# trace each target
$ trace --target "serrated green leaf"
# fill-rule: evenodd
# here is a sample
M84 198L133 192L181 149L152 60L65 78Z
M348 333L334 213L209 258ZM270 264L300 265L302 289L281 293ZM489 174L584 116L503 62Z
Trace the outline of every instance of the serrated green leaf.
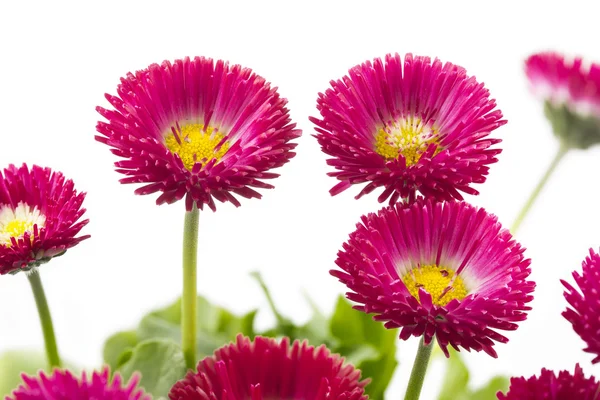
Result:
M119 332L113 335L106 340L103 351L103 356L104 362L110 366L112 370L116 370L122 357L123 353L134 348L139 342L138 336L136 331L132 330L130 331L125 331Z
M183 352L178 344L168 339L153 339L145 341L139 343L132 351L131 357L118 369L124 378L128 380L133 374L137 372L141 373L141 378L140 385L147 392L152 394L155 398L160 397L166 397L169 391L175 382L183 378L186 372L186 367Z
M467 367L463 361L460 353L450 349L450 358L447 359L447 366L440 394L437 400L455 400L465 398L469 395L470 391L468 387L469 381L469 372Z
M46 357L43 352L29 351L8 351L0 354L0 398L7 396L15 389L19 386L22 381L21 376L22 373L33 375L42 370L48 371Z
M506 392L509 386L509 378L502 376L495 376L486 384L471 395L470 400L496 400L497 396L496 395L498 391Z
M361 319L361 313L352 309L351 305L342 297L340 296L336 304L330 323L330 330L333 336L341 342L343 346L358 345L364 344L366 340Z

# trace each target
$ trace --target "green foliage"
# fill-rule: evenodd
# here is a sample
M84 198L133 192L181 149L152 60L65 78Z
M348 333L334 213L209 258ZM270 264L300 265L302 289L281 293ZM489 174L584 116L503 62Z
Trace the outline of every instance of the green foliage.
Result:
M447 361L447 367L441 391L438 400L497 400L496 392L501 391L506 391L509 384L509 379L503 376L494 376L488 383L476 390L472 390L469 386L469 381L470 377L468 369L460 354L454 350L450 350L450 357Z
M105 363L111 366L112 370L119 371L128 379L136 370L142 374L141 385L156 398L165 397L173 384L185 375L186 369L183 354L180 346L181 338L181 303L179 299L172 304L164 308L151 312L142 318L136 329L115 333L105 343L103 354ZM197 301L197 355L200 359L212 354L214 350L235 339L238 333L253 337L256 311L252 311L242 316L237 316L225 309L214 305L199 295Z
M142 341L156 338L169 339L176 343L180 344L181 338L181 301L179 299L172 304L164 308L152 312L143 317L136 330L125 331L116 333L107 340L104 347L104 361L114 369L118 368L129 356L129 352ZM197 301L197 355L199 359L212 354L214 350L235 339L237 334L241 333L247 336L254 337L254 321L256 314L255 310L241 316L237 316L225 309L214 305L199 295Z

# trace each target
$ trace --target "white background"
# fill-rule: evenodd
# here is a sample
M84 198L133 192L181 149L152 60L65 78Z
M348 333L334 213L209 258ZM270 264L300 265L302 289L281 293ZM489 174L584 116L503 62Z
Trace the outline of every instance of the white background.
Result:
M41 269L63 357L80 365L99 366L103 339L117 330L134 327L143 313L173 301L181 291L180 255L184 204L155 206L155 196L133 196L134 186L121 186L111 164L116 160L107 147L95 141L96 105L107 105L103 93L115 93L120 76L161 60L200 55L222 58L251 68L275 84L289 101L290 113L304 133L297 148L298 156L282 169L274 190L264 192L263 200L245 200L239 209L227 204L201 214L199 254L199 293L240 313L259 306L259 324L266 327L272 320L258 286L247 276L249 271L260 269L283 312L301 323L310 314L300 291L305 288L327 312L344 287L326 272L333 267L336 253L362 214L379 208L374 195L355 201L356 187L332 199L327 190L337 182L325 175L328 170L307 117L316 114L316 95L355 64L393 52L434 56L463 66L489 88L510 123L493 133L503 139L500 162L493 166L487 183L477 186L482 195L467 199L496 214L508 226L558 148L538 103L530 94L522 70L523 60L532 52L552 48L600 61L597 12L594 2L496 2L223 2L8 2L0 2L0 164L32 162L55 168L74 180L78 189L89 192L85 203L91 223L83 230L93 237ZM544 367L571 369L580 361L587 373L595 372L580 340L560 315L566 304L559 281L579 267L589 248L600 246L600 210L598 203L599 148L568 155L517 235L527 250L538 287L530 318L509 335L510 343L497 345L498 360L483 354L466 354L476 385L496 373L532 375ZM43 348L38 319L26 277L22 274L0 277L0 351L11 348ZM399 344L400 366L386 398L401 398L416 349L417 339ZM423 399L433 398L441 369L433 365Z

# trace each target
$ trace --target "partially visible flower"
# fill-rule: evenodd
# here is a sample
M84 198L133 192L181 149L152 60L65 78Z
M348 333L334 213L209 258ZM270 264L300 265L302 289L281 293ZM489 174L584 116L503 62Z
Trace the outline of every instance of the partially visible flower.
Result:
M297 144L289 142L302 134L291 122L286 100L280 97L276 89L249 69L219 60L215 62L211 58L198 57L150 65L147 69L128 74L117 87L117 96L105 95L115 110L97 107L97 111L109 122L98 122L96 139L112 148L112 152L123 159L115 163L118 171L126 176L121 183L141 183L145 185L135 190L136 195L162 192L156 204L172 203L185 197L186 210L191 210L194 203L201 209L205 204L215 211L215 200L241 205L235 195L247 198L261 198L260 194L252 188L273 188L263 180L275 178L279 175L268 171L281 166L296 154L291 151Z
M582 264L582 273L580 274L575 270L572 275L578 288L576 288L564 280L560 280L566 289L564 296L570 306L562 314L572 325L574 330L588 346L583 351L596 355L592 362L596 363L600 362L600 255L591 249L589 251L590 255L586 258Z
M348 299L358 303L355 309L375 314L374 319L384 321L387 328L400 328L400 338L405 340L411 336L423 336L426 345L435 337L442 350L448 356L447 347L482 350L495 358L494 341L506 343L508 339L495 330L515 330L518 326L516 322L525 320L535 284L526 280L530 273L530 260L523 257L524 250L501 225L495 216L464 202L441 203L419 199L411 204L398 204L364 216L339 253L336 263L342 270L332 270L331 274L336 277L349 288Z
M490 147L501 140L488 137L491 132L506 122L486 88L473 77L468 76L464 68L435 59L407 54L403 63L399 55L395 54L350 68L348 75L331 83L332 88L320 94L316 104L322 119L310 118L316 126L316 137L324 152L332 157L326 162L338 171L327 174L341 181L329 191L333 196L356 184L367 183L357 198L369 193L379 187L385 188L379 197L380 203L390 198L390 204L401 198L414 198L417 191L428 197L434 197L440 200L463 199L459 191L471 194L479 194L470 184L484 182L490 165L497 161L496 156L501 150Z
M169 396L170 400L223 400L246 399L252 400L275 399L298 400L367 400L364 389L369 380L360 380L360 371L349 364L344 364L344 359L337 354L333 354L323 345L317 348L311 346L306 342L295 341L290 345L288 337L280 341L274 339L258 336L253 341L239 334L235 342L216 350L214 356L203 359L197 366L198 371L189 371L185 378L176 383L171 390Z
M90 236L76 236L88 220L79 221L85 211L82 205L86 193L77 193L72 180L66 180L61 173L34 165L30 170L24 163L20 168L12 165L0 172L0 274L15 273L28 270L61 255L67 250Z
M556 52L543 52L530 56L525 63L525 72L528 78L532 89L545 103L545 113L551 124L556 135L566 147L585 149L600 142L600 64L595 63L587 64L580 57L568 58Z
M111 381L109 368L105 367L100 371L94 371L90 376L84 372L80 378L68 370L55 369L50 376L43 372L36 376L23 375L23 384L13 391L12 395L7 396L6 400L94 400L151 400L151 395L145 394L142 389L138 388L139 376L135 375L126 384L119 373L115 373Z
M510 386L506 394L498 392L496 397L500 400L595 400L599 398L600 390L599 384L593 376L586 378L581 367L577 363L574 374L564 370L559 372L558 375L554 372L543 368L539 377L533 376L527 379L523 377L513 377L510 381Z

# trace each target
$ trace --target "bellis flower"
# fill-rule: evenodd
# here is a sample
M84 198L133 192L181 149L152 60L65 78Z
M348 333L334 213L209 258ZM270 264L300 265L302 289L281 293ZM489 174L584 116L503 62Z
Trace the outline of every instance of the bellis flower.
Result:
M301 135L291 122L286 102L270 84L247 68L202 57L196 57L150 65L147 69L128 74L117 87L117 96L105 95L113 109L97 107L97 111L108 121L98 123L96 140L111 146L111 151L122 159L115 163L117 171L126 176L120 182L144 184L134 192L140 194L161 193L156 204L172 203L185 197L186 210L191 211L194 203L201 209L206 205L215 211L215 200L241 205L236 197L261 198L255 188L265 189L274 187L264 181L279 176L269 170L283 165L296 154L291 151L297 144L289 142Z
M374 319L384 321L387 328L400 328L400 338L405 340L412 336L422 336L427 346L434 338L448 357L448 347L481 350L496 358L493 342L508 342L507 338L496 330L517 330L517 322L525 320L535 283L526 280L530 273L530 260L523 257L524 248L514 240L508 230L503 229L495 216L464 202L449 202L443 203L419 199L410 205L398 203L362 217L362 221L338 254L336 263L341 270L331 270L332 274L348 287L347 298L359 304L355 308L362 311L375 314Z
M320 94L316 105L322 118L310 118L316 126L316 137L324 152L332 157L326 162L337 170L328 174L341 181L329 191L333 196L357 184L367 183L357 197L358 198L382 186L379 202L389 199L391 204L402 198L414 199L417 191L428 197L434 197L440 200L462 199L461 191L470 194L479 193L470 185L485 182L489 164L497 161L496 156L501 150L491 146L501 141L488 135L506 122L484 85L468 75L463 67L420 56L406 55L404 60L397 54L368 61L349 70L348 75L331 83L331 88Z
M76 236L89 220L80 220L86 210L82 206L86 193L77 193L72 180L68 180L59 172L54 172L48 168L44 168L34 165L31 169L24 164L18 168L12 165L0 172L0 274L15 273L22 271L28 271L62 254L67 250L90 236Z
M529 56L525 63L525 72L534 93L544 101L545 113L551 124L555 135L561 140L561 144L568 148L574 148L585 149L600 142L600 64L594 63L587 63L580 57L570 58L555 52L543 52Z
M151 396L138 388L139 376L135 376L126 384L119 373L115 373L111 380L109 369L106 367L100 371L96 371L89 375L84 372L81 377L76 376L67 370L55 369L53 373L49 375L41 371L37 376L23 375L23 382L11 395L7 396L6 400L83 400L151 400Z
M557 374L554 372L543 368L539 377L533 376L529 378L520 377L516 378L511 378L509 390L506 394L499 392L496 397L500 400L592 400L597 400L600 392L600 388L599 384L593 376L586 378L580 366L576 365L574 375L567 371L561 371Z
M368 380L360 380L360 372L338 355L332 354L324 345L316 348L305 342L295 341L291 346L288 337L280 341L274 339L258 336L253 341L239 334L235 342L216 350L214 356L206 358L198 363L197 371L189 371L185 378L175 384L168 395L171 400L234 400L241 399L258 400L275 399L298 400L324 400L328 399L345 400L367 400L364 390Z
M583 351L591 353L595 356L591 363L600 363L600 255L591 249L589 250L590 255L583 261L581 274L576 271L572 274L576 284L576 288L564 280L560 280L566 289L564 296L570 306L561 314L572 324L574 330L588 346Z

